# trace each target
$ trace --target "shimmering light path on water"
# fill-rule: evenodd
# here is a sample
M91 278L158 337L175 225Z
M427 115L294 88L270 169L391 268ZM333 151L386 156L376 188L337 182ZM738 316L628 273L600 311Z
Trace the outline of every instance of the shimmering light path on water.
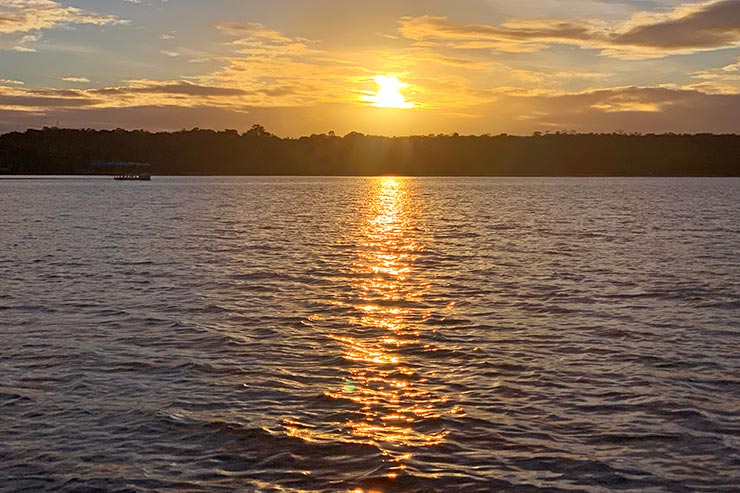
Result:
M510 492L653 492L738 491L740 462L740 180L695 179L156 178L150 183L124 183L98 178L0 181L0 376L0 491L67 491Z

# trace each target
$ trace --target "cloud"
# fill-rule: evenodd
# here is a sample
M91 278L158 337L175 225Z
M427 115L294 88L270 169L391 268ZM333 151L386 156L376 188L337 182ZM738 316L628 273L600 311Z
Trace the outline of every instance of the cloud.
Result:
M464 114L452 115L444 119L435 118L427 111L399 111L390 118L377 119L377 109L350 105L323 104L319 107L284 108L280 107L218 107L202 104L179 106L168 104L105 106L48 105L43 111L31 111L27 106L3 111L0 131L46 125L59 119L63 126L109 128L146 128L154 130L175 130L197 126L203 128L234 128L245 131L254 123L264 124L267 129L280 135L296 136L317 131L335 130L341 135L353 130L368 133L397 135L447 132L528 134L537 130L574 130L588 132L611 132L619 130L650 132L704 132L729 133L738 131L737 115L740 111L740 95L713 95L694 90L655 87L651 88L626 87L576 93L542 94L519 92L501 93L495 103L484 104L473 117ZM619 111L614 105L628 101L658 105L661 111L645 111L638 106L630 110L624 105ZM0 104L17 101L4 99L0 92ZM72 92L65 97L75 98ZM37 103L48 103L40 98Z
M471 89L467 79L458 73L440 73L440 64L445 69L450 66L471 71L490 71L492 67L490 61L458 56L445 56L422 46L406 46L388 50L382 49L354 51L344 46L327 49L321 41L288 35L256 23L231 23L219 25L219 29L233 38L227 45L233 50L230 55L219 58L224 68L191 79L201 84L251 88L252 93L247 104L257 107L300 107L325 104L347 104L365 107L370 105L365 101L368 94L376 92L375 76L388 75L397 77L407 85L403 93L418 108L425 109L470 106L491 101L491 95L485 91Z
M718 48L735 45L740 41L740 0L715 0L708 2L681 6L666 14L638 14L627 25L627 29L615 35L613 39L617 45L654 47L664 49L685 49Z
M710 93L729 94L740 93L740 61L720 68L694 72L691 77L696 80L690 87L699 90Z
M243 89L224 87L212 87L195 84L184 81L171 81L167 82L155 81L132 81L131 85L122 87L113 87L89 90L90 94L105 95L112 95L125 96L141 94L152 94L182 96L205 97L242 96L249 93Z
M704 25L713 5L728 2L714 2L678 8L662 14L641 14L621 23L583 20L519 19L500 25L459 25L441 17L403 18L400 38L378 48L331 46L318 40L303 38L256 23L223 23L217 26L221 45L208 53L190 52L179 46L176 51L184 60L196 55L211 63L207 73L184 76L173 75L167 80L132 79L105 87L89 87L86 77L63 77L64 82L81 84L79 88L39 88L0 83L0 110L14 115L14 122L75 121L81 126L118 125L153 128L220 127L227 122L243 122L246 129L253 123L265 123L269 129L292 135L333 128L342 134L354 129L368 133L483 132L527 133L546 129L672 131L740 131L740 127L727 108L739 109L740 87L738 64L686 74L693 79L683 85L661 85L657 77L633 87L634 79L621 77L620 71L638 62L605 61L587 67L543 57L495 57L489 51L536 51L558 43L594 48L622 58L651 56L687 49L663 36L653 35L652 46L643 40L645 26L667 25L679 21L695 30ZM391 73L410 86L403 92L415 105L415 110L391 115L361 102L362 96L375 89L374 76ZM641 46L621 44L617 37L629 33L640 40ZM156 115L165 127L155 126L145 115ZM136 109L141 109L141 116L135 120Z
M247 99L247 103L254 106L277 106L292 107L322 103L334 103L359 101L360 93L357 81L364 77L371 86L373 75L352 61L353 56L322 50L318 41L288 35L257 23L222 23L216 27L232 39L225 44L232 52L217 59L224 67L210 74L192 78L195 82L212 86L245 87L250 89L250 95Z
M51 108L105 108L150 106L191 107L202 106L238 108L246 105L246 99L251 92L236 88L202 86L185 81L157 81L137 80L129 82L126 86L80 89L27 88L0 86L0 109L10 110L43 112Z
M22 33L49 29L72 24L81 24L100 25L118 24L126 22L112 16L86 11L82 9L62 5L56 1L48 0L1 0L0 5L0 33Z
M5 110L11 110L27 112L40 112L53 110L55 108L71 108L94 105L95 101L83 93L72 90L45 90L18 88L0 87L0 109Z
M59 79L66 82L79 83L88 83L92 82L88 78L84 77L63 77Z
M74 7L64 6L53 0L0 0L0 50L10 50L22 52L33 52L37 50L31 44L40 41L41 37L40 31L79 24L95 25L99 26L117 24L123 24L127 22L111 16L88 11Z
M693 91L689 91L660 87L643 88L635 87L620 88L591 91L577 95L577 97L590 97L594 99L588 106L589 108L603 111L608 113L613 112L642 112L651 113L665 111L668 106L685 103L687 99L692 99L700 93Z
M242 23L228 22L217 24L218 29L232 36L238 37L244 40L258 40L282 43L289 42L293 42L293 38L285 36L278 31L269 28L259 23L253 22Z
M16 32L16 33L4 34L0 33L0 50L8 50L20 52L35 52L36 50L31 45L41 40L41 35L37 34L29 34Z
M200 53L221 67L209 73L180 78L176 80L130 80L120 85L100 88L79 89L74 102L75 106L83 105L86 97L90 107L101 108L152 106L229 108L236 111L248 107L299 107L313 104L359 102L364 80L372 87L372 77L377 74L352 63L351 56L345 57L317 48L318 42L287 35L258 23L223 23L217 28L230 39L223 45L227 52L218 56ZM12 106L16 107L23 104L24 98L35 111L43 110L38 90L13 93ZM161 50L168 56L195 54L178 49L178 51ZM66 77L65 82L87 83L82 78Z
M736 114L740 109L740 94L708 94L697 90L666 87L620 87L577 93L566 93L554 95L530 95L524 94L503 96L496 105L503 110L502 117L510 119L512 129L551 129L587 131L612 131L622 129L645 132L701 132L734 133L738 131Z
M399 32L406 38L420 43L437 44L463 49L484 49L508 52L535 52L556 44L574 45L587 49L599 49L604 55L625 59L637 59L661 57L673 54L685 54L730 47L740 46L740 0L713 0L705 3L683 5L665 13L638 13L626 22L609 22L597 20L562 19L517 19L499 25L477 24L456 24L443 16L402 17Z

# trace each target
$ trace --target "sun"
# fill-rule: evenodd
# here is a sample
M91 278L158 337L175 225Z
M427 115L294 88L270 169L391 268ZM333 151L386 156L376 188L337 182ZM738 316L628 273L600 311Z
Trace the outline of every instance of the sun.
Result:
M408 84L402 83L397 77L384 75L379 75L373 78L378 87L376 92L362 97L364 101L372 103L372 106L380 108L389 108L410 109L414 107L414 103L407 101L401 90L408 87Z

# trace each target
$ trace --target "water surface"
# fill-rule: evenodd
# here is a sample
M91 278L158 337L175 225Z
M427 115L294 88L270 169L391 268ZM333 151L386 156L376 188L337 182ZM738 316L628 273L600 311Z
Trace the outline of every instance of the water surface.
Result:
M0 491L488 492L652 492L737 491L740 471L740 179L156 178L150 184L99 178L0 181Z

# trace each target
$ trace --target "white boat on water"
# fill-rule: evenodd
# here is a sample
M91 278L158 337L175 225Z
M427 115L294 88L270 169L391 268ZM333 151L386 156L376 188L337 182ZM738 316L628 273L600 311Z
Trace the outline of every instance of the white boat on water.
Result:
M120 181L151 181L151 173L149 172L151 165L147 163L127 162L94 162L90 164L97 168L106 168L113 171L114 179Z
M151 175L147 173L139 173L137 174L125 174L115 175L114 178L115 180L132 181L151 181Z

